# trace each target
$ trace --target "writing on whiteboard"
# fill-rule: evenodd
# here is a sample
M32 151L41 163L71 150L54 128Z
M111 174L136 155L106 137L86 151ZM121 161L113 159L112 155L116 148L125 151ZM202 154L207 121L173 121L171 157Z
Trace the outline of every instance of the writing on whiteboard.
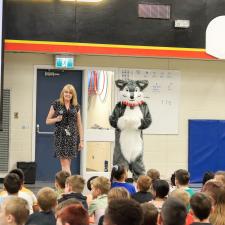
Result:
M143 132L146 134L178 134L178 118L179 102L180 80L180 72L173 70L157 70L133 69L121 68L118 72L118 78L128 80L128 79L141 80L149 80L149 85L144 91L144 99L148 105L152 116L152 123L150 127Z

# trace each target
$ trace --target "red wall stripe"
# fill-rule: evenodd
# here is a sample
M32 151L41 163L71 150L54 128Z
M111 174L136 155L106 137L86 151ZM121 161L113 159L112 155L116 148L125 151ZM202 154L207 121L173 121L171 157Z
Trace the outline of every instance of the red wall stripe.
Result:
M108 47L98 45L94 46L85 46L85 44L81 46L71 45L56 44L48 42L43 42L43 44L39 42L37 43L29 41L26 44L25 40L23 43L17 41L13 42L12 41L8 42L6 40L5 47L5 51L12 52L16 51L17 52L28 52L51 53L60 53L81 54L104 55L123 56L127 56L162 57L181 58L204 59L217 59L212 56L208 55L205 51L196 51L194 48L192 52L190 48L190 50L182 50L178 48L172 48L170 49L166 48L164 49L159 47L159 49L153 48L155 49L143 48L133 48L134 46L131 48L121 47L117 47L112 45Z

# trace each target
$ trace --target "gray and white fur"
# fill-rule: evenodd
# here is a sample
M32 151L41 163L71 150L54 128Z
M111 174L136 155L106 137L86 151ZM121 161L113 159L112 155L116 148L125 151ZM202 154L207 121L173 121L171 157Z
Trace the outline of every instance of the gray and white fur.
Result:
M138 176L145 173L145 169L143 161L143 137L142 130L150 126L151 122L151 117L148 106L144 101L142 91L146 88L148 84L148 80L127 80L129 81L121 80L116 80L116 85L120 90L120 95L121 99L116 105L114 109L112 114L109 119L111 126L115 128L115 145L113 159L113 164L124 164L129 167L129 168L133 174L133 178L137 180Z

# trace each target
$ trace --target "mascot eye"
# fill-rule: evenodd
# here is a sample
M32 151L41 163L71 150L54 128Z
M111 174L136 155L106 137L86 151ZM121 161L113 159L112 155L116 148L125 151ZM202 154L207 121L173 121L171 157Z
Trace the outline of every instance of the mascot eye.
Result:
M135 88L135 92L139 92L139 88Z
M127 88L125 88L125 91L128 92L130 90Z

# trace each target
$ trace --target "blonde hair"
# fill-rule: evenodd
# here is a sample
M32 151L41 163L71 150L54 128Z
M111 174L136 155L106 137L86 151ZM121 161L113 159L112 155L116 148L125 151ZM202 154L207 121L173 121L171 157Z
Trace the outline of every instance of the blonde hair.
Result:
M68 184L71 188L73 192L82 193L84 189L85 183L85 181L83 177L79 175L75 175L68 177L66 180L66 184Z
M72 95L71 104L75 106L78 105L77 95L75 87L71 84L68 84L64 86L60 94L60 96L59 100L62 105L64 105L65 104L64 99L64 93L67 89Z
M111 187L111 184L109 179L105 177L101 176L96 178L95 178L92 183L92 185L94 188L98 188L101 192L101 194L108 194L109 191Z
M210 215L209 219L212 224L217 225L225 225L225 213L224 215L225 207L225 188L221 182L214 180L208 180L203 187L203 192L204 192L213 199L214 210L213 211Z
M5 210L5 214L7 215L11 215L14 217L15 221L15 223L19 225L23 225L27 220L29 215L29 207L27 201L19 197L13 196L9 198L8 198L3 202L2 206L4 205Z
M42 210L46 212L52 210L57 204L57 195L55 191L51 188L48 187L44 187L39 190L37 194L37 198L38 204Z
M225 209L225 204L219 204L215 206L213 211L210 215L209 220L212 224L217 225L225 225L225 217L224 213Z
M110 200L119 199L130 199L130 195L128 191L126 191L128 190L122 187L114 187L116 188L112 188L108 193L108 202L112 201Z
M184 203L186 207L188 207L190 203L190 195L185 190L181 189L176 189L172 191L169 195L171 197L173 197L179 199Z

